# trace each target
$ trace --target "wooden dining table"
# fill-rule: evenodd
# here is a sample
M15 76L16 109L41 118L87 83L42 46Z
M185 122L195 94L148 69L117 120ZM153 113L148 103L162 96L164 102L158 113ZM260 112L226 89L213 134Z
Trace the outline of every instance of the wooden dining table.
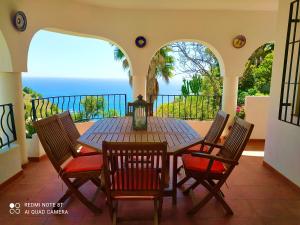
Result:
M109 118L101 119L95 122L78 140L80 144L94 149L98 151L102 150L102 141L119 142L161 142L166 141L168 145L167 153L169 154L169 171L171 171L172 182L168 182L169 184L165 191L165 196L171 196L173 204L176 204L177 188L177 161L178 155L182 154L183 151L192 146L198 143L203 139L186 121L173 118L151 117L148 118L147 130L132 130L132 117L120 117L118 118ZM173 169L170 169L171 165L173 165ZM170 163L172 159L174 163Z

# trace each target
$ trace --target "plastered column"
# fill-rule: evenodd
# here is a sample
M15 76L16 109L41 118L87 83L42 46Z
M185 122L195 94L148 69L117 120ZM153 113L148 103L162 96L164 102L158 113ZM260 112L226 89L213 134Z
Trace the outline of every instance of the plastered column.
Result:
M144 98L146 101L146 83L149 66L149 63L151 59L151 57L149 53L142 52L142 50L138 49L137 48L135 53L130 55L132 56L130 57L132 65L132 78L133 96L132 96L134 101L135 100L137 96L141 94Z
M133 82L132 88L133 86L133 99L136 99L137 96L141 94L145 99L146 95L146 80L147 74L134 74L133 77L132 84Z
M223 110L231 115L227 124L227 127L232 124L234 117L236 113L237 102L238 92L238 76L224 76L223 81L223 93L222 106L222 110ZM226 128L225 131L227 130Z
M20 72L9 73L5 73L1 72L0 75L0 104L12 103L14 108L14 114L15 122L17 137L17 142L20 148L20 153L22 165L28 162L27 152L26 145L26 131L25 126L24 107L22 87L22 77Z

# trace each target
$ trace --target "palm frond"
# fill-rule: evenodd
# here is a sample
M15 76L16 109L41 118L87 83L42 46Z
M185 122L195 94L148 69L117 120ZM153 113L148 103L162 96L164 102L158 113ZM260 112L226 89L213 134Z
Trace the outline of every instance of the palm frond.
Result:
M114 59L118 61L122 61L125 57L124 53L117 47L115 47L114 52Z

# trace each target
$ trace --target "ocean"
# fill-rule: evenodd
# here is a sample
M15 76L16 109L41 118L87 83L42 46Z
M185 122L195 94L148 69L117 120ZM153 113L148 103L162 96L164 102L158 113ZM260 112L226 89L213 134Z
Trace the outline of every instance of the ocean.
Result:
M45 97L62 96L69 95L79 95L102 94L126 94L128 101L132 101L132 89L129 84L128 80L124 79L116 80L118 79L101 79L65 78L36 78L23 76L23 87L27 86L31 88L41 94ZM160 94L181 94L181 83L177 81L172 81L172 79L168 85L163 81L159 81L160 89Z

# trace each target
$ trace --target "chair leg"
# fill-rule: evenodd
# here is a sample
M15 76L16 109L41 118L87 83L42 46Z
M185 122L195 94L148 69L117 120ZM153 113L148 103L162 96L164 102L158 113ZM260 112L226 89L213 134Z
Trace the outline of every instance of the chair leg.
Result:
M177 174L179 174L181 170L182 168L183 170L183 165L182 165L178 167L177 170Z
M214 195L212 193L208 193L210 194L206 195L206 197L197 204L191 209L186 213L189 215L193 215L201 208L212 198L213 198Z
M214 181L210 180L207 180L208 183L207 183L204 181L200 183L211 192L214 193L214 197L220 202L227 213L229 215L233 215L233 212L229 205L225 202L224 198L224 194L223 193L220 189L221 185L218 186L220 187L216 188L220 190L214 190L214 189L217 185Z
M118 206L118 202L116 199L115 206L113 208L113 213L112 211L113 216L112 214L113 225L116 225L117 224L118 216L117 218Z
M185 195L188 195L190 191L196 188L200 183L197 181L195 181L192 185L183 191L184 196Z
M190 177L185 176L184 178L180 180L177 184L177 187L179 187L183 185L184 183L190 179Z
M61 207L59 207L60 203L64 203L70 196L71 198L72 192L69 188L62 197L57 201L56 205L53 209L53 210L57 210ZM74 180L72 184L73 184L74 187L78 188L83 185L83 184L87 182L86 180L80 179L78 178Z
M217 193L215 196L215 197L222 205L228 215L232 215L234 214L232 209L231 208L226 202L223 197L221 193Z
M175 205L177 204L177 172L176 174L177 164L178 157L175 153L173 156L173 169L172 186L172 204Z
M226 203L223 197L223 194L220 189L223 183L217 183L217 185L214 181L213 183L208 181L206 181L198 182L201 184L210 192L206 197L190 210L188 212L189 215L193 215L194 214L202 207L213 197L215 197L216 198L218 202L220 202L228 215L233 215L233 212L229 205Z
M163 202L163 198L162 196L159 200L159 206L158 210L159 216L158 214L159 218L160 219L161 219L162 213Z
M213 187L217 184L212 180L207 180L209 184ZM224 193L220 190L219 189L219 193L220 193L222 197L225 197Z
M60 207L59 206L60 204L65 202L70 196L71 198L72 192L69 190L67 190L63 196L58 200L55 207L53 207L53 210L59 210Z
M97 187L101 187L101 180L98 178L91 178L91 180Z
M154 225L158 225L159 215L159 211L158 213L159 210L158 201L156 198L154 201Z
M76 195L81 202L86 205L89 209L95 213L101 213L101 209L97 207L86 198L77 188L68 178L62 178L72 193L72 194ZM83 180L82 183L85 180L85 183L88 179L89 180L89 178L87 179L81 179Z

